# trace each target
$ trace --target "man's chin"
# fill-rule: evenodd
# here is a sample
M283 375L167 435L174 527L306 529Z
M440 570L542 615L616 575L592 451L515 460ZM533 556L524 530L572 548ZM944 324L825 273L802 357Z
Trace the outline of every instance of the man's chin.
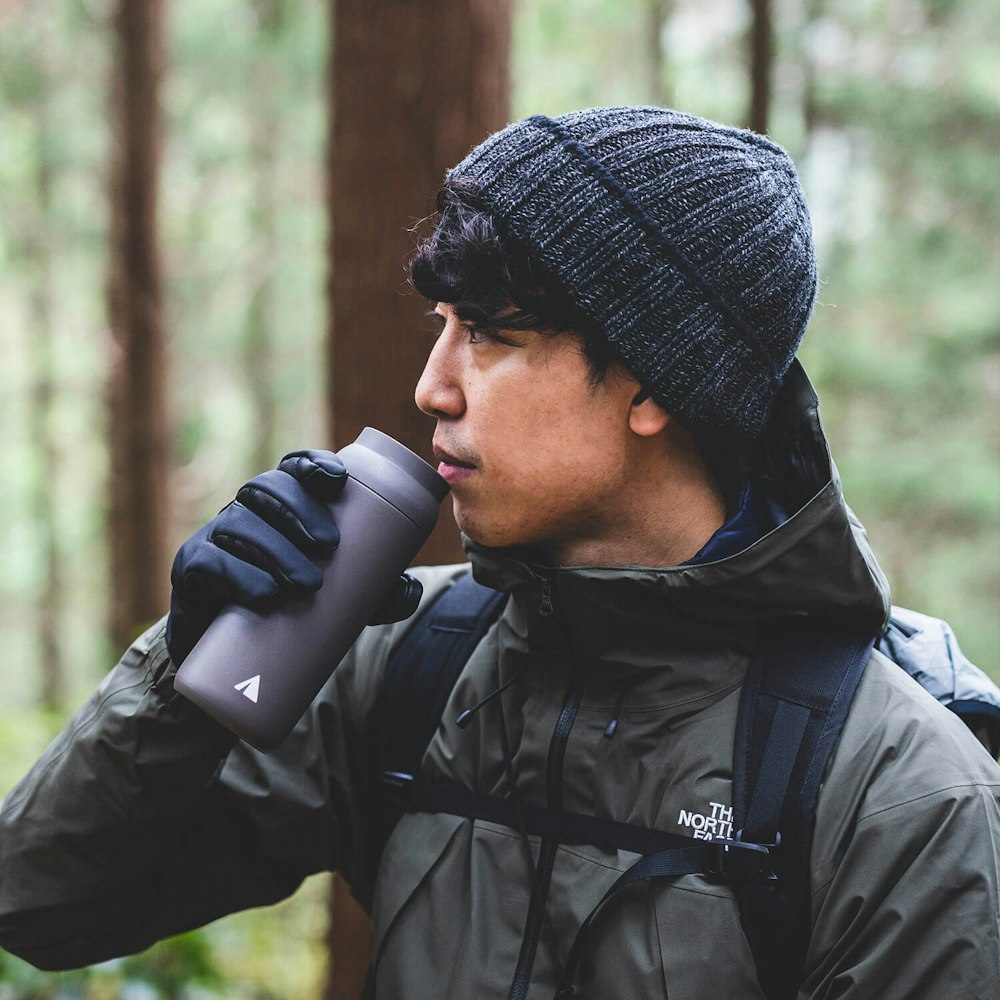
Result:
M545 544L533 537L527 537L525 533L519 531L512 525L501 522L485 523L477 519L460 517L456 510L456 521L466 544L472 543L481 548L498 550L515 549L528 549L540 555L548 550Z
M453 510L455 521L463 536L478 545L489 548L505 548L523 543L510 525L500 521L478 516L456 498Z

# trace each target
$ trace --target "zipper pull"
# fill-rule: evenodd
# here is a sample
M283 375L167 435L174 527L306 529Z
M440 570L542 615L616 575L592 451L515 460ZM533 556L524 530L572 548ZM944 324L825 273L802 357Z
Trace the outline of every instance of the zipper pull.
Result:
M543 578L541 582L541 597L539 609L539 615L543 618L550 618L553 614L552 589L552 581L548 578Z

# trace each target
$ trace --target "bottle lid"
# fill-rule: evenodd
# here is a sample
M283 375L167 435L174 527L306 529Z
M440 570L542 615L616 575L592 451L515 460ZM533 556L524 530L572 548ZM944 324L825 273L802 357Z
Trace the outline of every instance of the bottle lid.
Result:
M440 504L449 491L449 485L430 465L409 449L391 437L371 427L365 427L356 441L337 452L350 475L398 509L428 535L433 528Z

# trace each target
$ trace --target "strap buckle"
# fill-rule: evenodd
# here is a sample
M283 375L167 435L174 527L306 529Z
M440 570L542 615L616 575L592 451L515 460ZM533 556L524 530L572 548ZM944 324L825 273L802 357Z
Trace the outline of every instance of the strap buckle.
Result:
M711 883L722 884L732 882L770 883L778 881L778 876L774 869L774 858L771 852L780 845L780 834L776 834L775 842L771 844L758 844L741 840L742 831L738 831L734 839L716 838L709 842L709 864L704 876Z
M395 806L404 811L410 811L415 807L416 803L417 782L414 776L408 773L385 770L383 774L382 784L383 790L387 797Z

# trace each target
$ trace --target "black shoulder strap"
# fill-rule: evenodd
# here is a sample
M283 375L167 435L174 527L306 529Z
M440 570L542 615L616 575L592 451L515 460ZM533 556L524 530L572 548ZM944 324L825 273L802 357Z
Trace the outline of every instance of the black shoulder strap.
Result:
M819 787L875 640L875 635L834 628L806 619L780 622L764 638L750 668L741 698L734 751L733 820L737 838L754 844L776 845L777 880L737 885L743 928L756 961L759 983L768 1000L794 999L802 982L811 928L810 893L810 857Z
M374 885L375 872L385 842L404 810L397 795L386 794L402 778L419 774L421 760L436 731L451 692L467 660L499 614L507 595L477 584L469 570L458 578L424 610L388 661L375 708L373 735L373 797L377 819L375 850L371 851L368 885ZM371 967L362 996L374 997L374 979Z
M384 771L417 775L423 755L438 727L450 693L469 657L499 613L506 596L477 583L469 572L461 576L423 613L388 661L376 708L375 733L379 780Z

